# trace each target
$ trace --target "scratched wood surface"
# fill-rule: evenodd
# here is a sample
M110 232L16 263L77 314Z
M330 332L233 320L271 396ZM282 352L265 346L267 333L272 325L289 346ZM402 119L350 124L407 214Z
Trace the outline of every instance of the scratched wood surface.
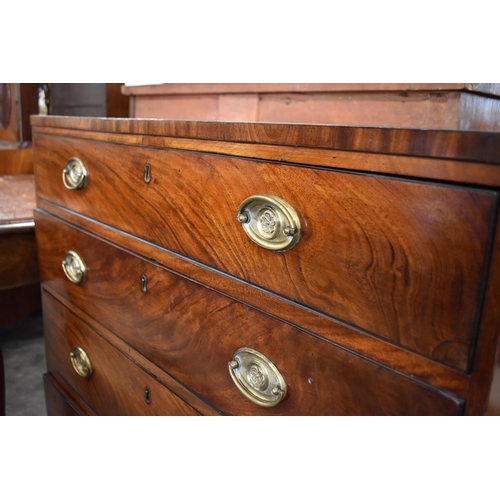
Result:
M493 191L460 188L439 184L408 182L399 179L346 173L226 157L42 136L36 136L38 196L204 263L339 319L370 333L463 370L467 368L475 325L490 222L497 202ZM288 252L272 252L261 248L250 241L234 217L242 200L257 194L272 194L284 199L296 209L303 227L301 241ZM68 159L74 156L81 157L89 171L88 186L81 191L69 191L63 187L61 172ZM151 166L152 181L147 185L143 179L145 163Z

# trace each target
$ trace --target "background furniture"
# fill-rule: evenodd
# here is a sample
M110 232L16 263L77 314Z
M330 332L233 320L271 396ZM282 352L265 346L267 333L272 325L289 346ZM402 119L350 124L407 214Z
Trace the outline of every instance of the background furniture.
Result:
M49 115L79 116L112 117L129 117L129 98L121 93L122 84L118 83L51 83L49 86Z
M34 229L33 209L35 208L35 191L33 169L33 157L31 139L30 115L38 113L38 84L23 84L5 83L0 85L0 304L0 326L8 326L18 321L26 315L41 308L40 288Z
M500 84L421 83L417 84L167 84L123 87L122 92L130 98L130 118L162 118L178 120L209 120L255 122L305 123L416 128L474 130L500 130Z
M500 236L498 225L498 198L500 186L500 134L492 132L408 130L358 127L92 119L33 116L37 185L36 231L41 270L48 371L46 379L48 414L72 410L80 414L278 415L413 414L484 414L488 402L500 326Z
M38 113L38 84L1 83L0 86L0 149L18 149L24 147L29 147L31 139L30 115Z
M0 416L5 416L5 384L4 377L3 356L2 350L0 347Z
M2 305L0 309L0 325L5 326L13 324L28 314L41 308L40 295L40 285L34 228L33 210L35 206L35 186L33 180L33 174L24 175L0 176L0 301Z

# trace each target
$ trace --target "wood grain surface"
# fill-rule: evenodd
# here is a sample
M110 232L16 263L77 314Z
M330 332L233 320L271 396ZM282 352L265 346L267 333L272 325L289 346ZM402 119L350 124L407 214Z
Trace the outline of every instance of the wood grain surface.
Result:
M157 95L136 95L131 97L131 117L140 119L155 118L174 120L199 120L274 123L325 124L357 126L372 126L438 129L474 129L479 123L481 130L498 130L499 111L495 105L480 102L472 106L461 106L462 98L469 97L463 93L446 91L442 92L428 91L380 92L358 91L330 92L326 91L306 92L291 92L284 93L231 93L213 94L188 93ZM495 98L471 95L474 97L480 97L480 101L491 101ZM474 113L474 120L469 119L469 113Z
M52 375L49 373L43 376L44 390L47 412L47 416L69 416L96 415L85 403L81 404L80 399L73 392L69 391Z
M46 257L41 266L44 283L92 316L147 358L227 414L319 414L453 414L460 410L459 400L376 364L365 360L212 291L159 268L54 220L37 214L37 235L40 249ZM254 405L241 396L230 378L227 365L235 351L241 347L255 348L274 361L289 384L289 397L275 408L263 409ZM57 242L70 247L81 255L88 269L87 280L81 285L72 284L64 276L60 268L61 252ZM143 273L147 278L147 293L141 291L141 277ZM57 320L61 325L70 320L66 317Z
M373 172L400 176L417 177L421 179L438 180L482 186L500 187L500 169L497 165L473 162L410 156L334 150L323 148L301 147L222 141L204 140L183 138L110 133L65 129L62 136L123 144L140 145L166 149L175 149L220 154L233 156L331 168L354 171ZM57 135L57 129L45 127L37 127L38 135Z
M163 268L208 288L219 292L268 315L328 340L334 344L356 353L448 392L464 397L469 393L470 377L447 366L346 325L341 322L333 320L322 314L254 286L250 286L243 281L235 279L224 273L214 270L195 261L165 250L158 246L116 230L109 226L99 223L47 202L39 201L43 210L37 209L37 216L55 216L59 222L67 222L90 235L113 245L119 245L133 254ZM71 303L51 287L51 293L57 294L58 300L71 308ZM91 326L95 320L80 308L79 313ZM130 348L129 355L139 355L138 362L143 363L141 355ZM162 379L162 383L170 387L171 379ZM111 333L107 338L112 343L117 337ZM180 388L174 387L174 392L178 392ZM157 377L161 378L161 373L157 372ZM107 330L99 329L104 334ZM207 407L201 410L206 413Z
M199 415L196 411L149 375L140 367L119 351L46 292L43 293L44 325L48 369L67 382L76 393L80 395L95 412L100 415ZM81 347L88 355L92 365L92 375L88 378L81 378L73 368L69 354L77 346ZM150 404L145 401L145 389L150 389Z
M35 179L33 174L27 174L25 175L4 175L0 176L0 224L4 224L24 220L33 220L33 211L36 204Z
M463 370L467 369L476 316L489 229L496 206L496 195L493 191L462 188L369 175L354 175L341 172L210 155L37 136L38 196L118 228L320 311L370 333ZM272 194L284 199L296 209L303 227L300 243L290 251L277 253L262 249L251 242L235 219L237 208L244 199L254 194ZM88 187L80 191L66 191L60 178L63 166L73 155L82 158L89 171ZM151 165L152 181L148 185L142 180L145 163Z
M235 121L250 122L299 123L418 128L425 129L500 130L500 111L497 84L165 84L159 85L124 87L123 91L131 100L131 118L147 119Z
M0 234L0 290L39 282L39 276L36 241L34 232L20 234Z
M33 174L33 150L30 146L29 148L15 149L0 149L0 175L12 175Z
M354 151L442 158L500 164L499 132L454 131L323 125L312 125L241 123L152 120L78 118L33 116L31 122L36 134L36 127L47 127L57 129L74 129L103 132L187 138L301 147L327 148ZM54 130L60 133L64 130Z

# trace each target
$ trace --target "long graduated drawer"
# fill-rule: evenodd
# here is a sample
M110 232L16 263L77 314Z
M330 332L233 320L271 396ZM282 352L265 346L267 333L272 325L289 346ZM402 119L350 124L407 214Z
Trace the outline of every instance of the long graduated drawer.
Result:
M36 138L37 150L38 196L252 283L399 345L465 371L470 359L476 317L480 308L480 281L485 264L486 248L490 243L489 226L495 215L497 193L489 190L324 169L307 166L249 160L213 155L56 137L42 136ZM264 248L251 241L235 217L241 204L254 195L266 195L268 199L259 202L264 208L254 214L260 231L283 232L276 209L268 208L276 196L296 212L301 237L292 248L276 251ZM61 175L68 161L75 157L81 159L87 171L87 180L81 189L67 189ZM149 183L144 180L146 164L149 169Z

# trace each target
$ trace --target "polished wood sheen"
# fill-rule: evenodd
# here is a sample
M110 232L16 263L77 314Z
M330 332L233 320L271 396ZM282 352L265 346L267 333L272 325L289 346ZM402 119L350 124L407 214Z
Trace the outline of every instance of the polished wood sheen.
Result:
M94 317L135 349L227 414L297 415L398 414L454 414L461 411L460 400L444 394L369 362L261 314L241 304L123 252L44 216L37 217L39 246L43 255L56 256L61 252L48 241L57 241L75 248L84 261L88 271L88 277L83 285L75 285L67 280L52 258L43 261L41 269L43 282L85 310L91 310ZM290 396L275 408L261 409L243 398L230 378L227 365L239 347L249 347L260 351L273 360L287 381ZM141 275L147 277L147 293L141 289ZM339 375L353 372L349 384ZM50 343L58 344L50 332ZM360 382L369 379L372 385ZM66 319L58 323L68 324ZM51 323L57 320L49 317Z
M33 116L31 121L35 134L38 127L46 127L56 134L65 128L86 131L171 137L285 146L323 148L329 149L404 155L494 163L500 164L499 132L488 132L406 129L375 127L331 126L283 124L237 123L158 120L124 120L82 118Z
M408 182L403 179L364 175L209 155L37 136L38 195L42 198L113 226L279 294L400 345L463 370L467 369L476 316L489 229L496 205L496 192L461 188L444 184ZM302 225L302 236L297 246L286 252L278 253L263 249L251 242L235 219L239 204L253 194L271 194L286 200L297 212ZM62 169L68 159L75 156L81 158L90 172L87 188L75 193L67 190L60 179ZM145 184L143 167L147 164L151 167L151 183ZM119 196L111 197L110 186Z
M500 330L500 220L497 215L500 184L500 133L329 126L33 117L37 190L36 228L45 302L45 331L51 359L47 375L68 402L80 401L99 414L139 414L142 406L136 398L136 383L151 379L195 412L208 415L418 415L485 414L488 403ZM234 216L241 201L255 194L275 195L291 204L298 214L303 230L297 246L285 252L268 252L251 242ZM227 364L241 346L257 350L273 362L287 380L287 398L273 408L260 408L245 398L231 380ZM65 364L68 338L80 341L105 376L83 380ZM70 192L62 186L62 170L71 156L81 156L89 171L86 188ZM60 263L69 249L78 252L88 269L86 281L79 286L66 280ZM158 413L183 414L181 409L168 405ZM146 164L152 175L148 183L143 179ZM102 370L104 358L112 368Z
M47 365L50 371L63 380L88 403L90 407L100 415L198 415L196 411L172 393L125 356L58 302L46 292L43 294L44 316L44 323L46 330ZM83 348L90 358L92 365L92 375L88 379L80 377L73 368L69 355L75 346ZM145 397L146 388L150 391L150 403L146 402Z
M72 416L93 415L94 413L89 409L91 411L86 411L80 407L73 397L52 374L46 374L43 378L45 398L46 398L46 405L48 412L48 416Z

